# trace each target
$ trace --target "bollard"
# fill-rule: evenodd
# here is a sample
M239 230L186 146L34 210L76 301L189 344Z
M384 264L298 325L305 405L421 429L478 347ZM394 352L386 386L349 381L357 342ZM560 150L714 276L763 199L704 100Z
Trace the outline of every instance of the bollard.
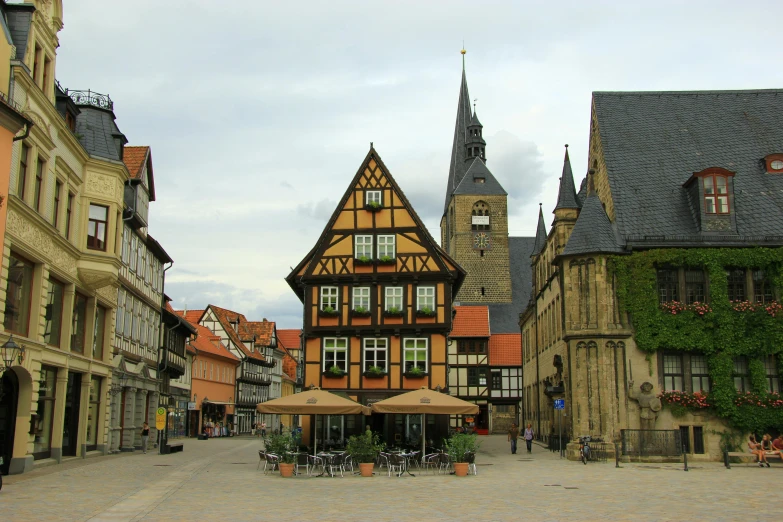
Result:
M687 454L686 449L683 445L684 468L684 471L687 472L689 471L688 467L687 458Z
M616 468L620 468L619 462L620 462L618 450L616 443L615 445L615 450Z

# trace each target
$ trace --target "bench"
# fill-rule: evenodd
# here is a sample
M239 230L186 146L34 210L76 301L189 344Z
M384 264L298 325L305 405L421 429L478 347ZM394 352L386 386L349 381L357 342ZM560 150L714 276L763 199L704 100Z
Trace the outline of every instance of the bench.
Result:
M756 462L757 456L751 453L745 452L724 452L724 464L727 469L731 468L729 461L730 457L745 458L752 458L754 463ZM767 459L774 458L783 460L780 454L770 454L766 455Z
M183 442L171 442L167 444L166 444L164 448L164 453L168 454L178 452L180 452L184 450Z

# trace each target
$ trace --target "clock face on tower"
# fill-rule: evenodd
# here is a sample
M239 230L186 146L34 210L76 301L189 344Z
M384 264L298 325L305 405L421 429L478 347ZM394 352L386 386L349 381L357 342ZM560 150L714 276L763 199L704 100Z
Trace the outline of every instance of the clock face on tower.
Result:
M490 237L488 233L483 232L479 232L474 234L474 249L478 249L483 250L490 248Z

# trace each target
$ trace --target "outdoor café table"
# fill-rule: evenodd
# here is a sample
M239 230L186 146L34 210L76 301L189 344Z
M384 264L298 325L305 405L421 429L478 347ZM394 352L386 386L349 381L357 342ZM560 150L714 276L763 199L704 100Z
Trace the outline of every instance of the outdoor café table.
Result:
M400 451L392 451L393 454L397 455L402 458L403 458L404 462L404 469L399 472L398 477L407 472L409 475L414 477L416 476L409 471L410 465L409 459L415 454L413 453L407 453Z
M328 465L330 464L332 459L335 455L329 452L319 452L316 456L322 459L322 470L320 474L316 475L318 477L324 476L327 472ZM329 472L329 475L332 476L332 472Z

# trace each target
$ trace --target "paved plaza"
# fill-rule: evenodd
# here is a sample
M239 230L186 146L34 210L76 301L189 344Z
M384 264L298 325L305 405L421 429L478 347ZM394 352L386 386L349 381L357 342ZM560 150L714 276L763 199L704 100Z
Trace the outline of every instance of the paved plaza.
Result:
M727 471L720 463L695 463L686 474L678 464L624 464L618 470L612 462L583 464L566 461L536 445L531 456L522 450L511 456L504 436L483 437L478 460L478 476L433 475L414 471L416 477L388 478L385 474L367 478L352 476L332 478L298 477L287 479L257 470L259 441L248 438L214 439L207 441L186 440L184 452L172 455L128 454L74 461L62 465L36 470L28 474L7 477L0 495L0 510L5 520L348 520L509 520L514 519L557 520L666 520L683 519L734 520L780 519L780 485L783 480L783 464L763 469L740 464Z

